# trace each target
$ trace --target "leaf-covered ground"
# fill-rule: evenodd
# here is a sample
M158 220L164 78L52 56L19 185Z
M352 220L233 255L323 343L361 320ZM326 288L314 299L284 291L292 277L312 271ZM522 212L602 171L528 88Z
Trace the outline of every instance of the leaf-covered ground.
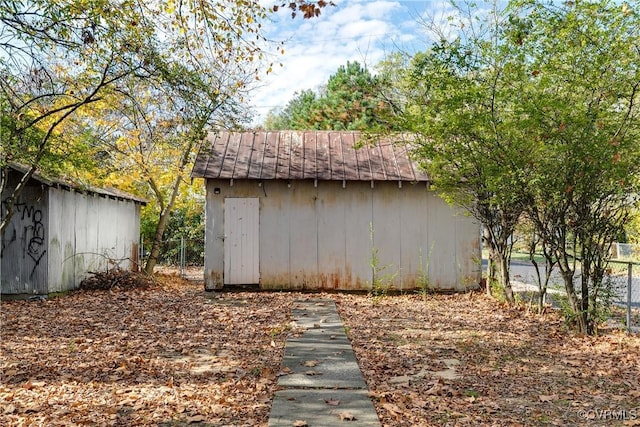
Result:
M376 299L363 295L276 293L221 293L212 298L199 283L189 283L176 278L164 278L155 288L79 292L45 301L1 302L1 336L0 426L99 425L114 426L151 425L266 426L286 337L294 332L290 323L292 301L313 296L335 298L383 426L492 425L640 425L640 339L614 330L594 338L575 336L565 331L559 318L552 314L543 317L503 306L481 294L435 295L423 300L419 295L391 296Z
M612 329L597 337L580 337L566 331L557 312L541 316L519 309L506 307L480 293L430 296L425 300L417 295L381 298L340 297L339 307L380 418L386 426L495 425L504 426L576 425L640 425L640 338Z
M155 425L169 426L202 423L213 425L262 425L267 420L289 319L291 295L262 293L229 294L213 299L204 292L202 285L188 283L175 278L153 289L141 290L83 291L42 302L2 302L2 335L2 381L0 387L0 425L106 425L110 426Z

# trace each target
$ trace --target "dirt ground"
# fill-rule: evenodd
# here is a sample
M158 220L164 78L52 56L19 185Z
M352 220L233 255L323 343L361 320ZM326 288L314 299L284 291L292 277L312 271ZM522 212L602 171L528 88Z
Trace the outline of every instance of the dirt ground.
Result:
M640 337L610 328L597 337L580 337L567 331L558 315L552 312L540 317L523 309L509 308L481 294L388 296L375 298L363 295L246 292L205 294L202 284L164 275L149 289L82 291L44 301L3 301L0 307L1 337L0 426L102 425L107 426L153 425L158 426L266 426L278 375L285 339L296 331L290 320L292 301L312 297L334 298L344 321L380 419L384 426L494 425L498 426L581 425L640 425Z

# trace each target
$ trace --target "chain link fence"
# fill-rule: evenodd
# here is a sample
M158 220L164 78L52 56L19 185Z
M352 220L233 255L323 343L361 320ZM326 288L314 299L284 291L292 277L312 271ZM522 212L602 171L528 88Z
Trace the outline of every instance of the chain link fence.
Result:
M633 260L640 251L640 245L617 244L616 253L620 259L610 261L605 281L608 285L610 301L613 303L612 320L616 323L625 325L629 331L640 331L640 262ZM199 239L183 238L171 239L162 242L161 254L158 264L178 270L181 277L191 280L203 280L203 274L205 251L203 238ZM140 245L141 252L140 256L142 260L147 260L151 246L151 242L142 241Z
M611 300L614 304L612 315L612 320L625 325L629 331L640 331L640 263L634 261L618 260L610 260L609 266L605 280L611 292Z
M640 245L636 244L622 243L613 243L611 250L611 258L618 260L630 261L634 261L640 260Z
M204 238L197 239L181 237L176 239L169 239L162 242L158 264L162 266L178 270L181 277L191 280L203 280L204 256ZM142 240L140 246L140 258L145 262L151 250L151 242Z

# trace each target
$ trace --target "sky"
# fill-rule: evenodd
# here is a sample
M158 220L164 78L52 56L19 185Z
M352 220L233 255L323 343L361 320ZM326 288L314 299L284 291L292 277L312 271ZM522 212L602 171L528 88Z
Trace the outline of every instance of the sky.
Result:
M390 53L397 51L413 52L425 49L428 44L429 36L422 21L433 19L444 22L449 9L447 0L420 1L384 0L334 0L335 6L326 6L319 17L303 20L301 16L291 20L291 10L283 8L262 25L267 37L273 40L284 41L284 54L275 54L273 72L261 78L261 83L252 94L250 104L255 114L253 125L261 123L268 112L275 107L284 107L296 92L308 89L316 90L327 81L340 65L345 65L349 61L357 61L366 66L371 70ZM260 0L267 7L284 2L276 0Z

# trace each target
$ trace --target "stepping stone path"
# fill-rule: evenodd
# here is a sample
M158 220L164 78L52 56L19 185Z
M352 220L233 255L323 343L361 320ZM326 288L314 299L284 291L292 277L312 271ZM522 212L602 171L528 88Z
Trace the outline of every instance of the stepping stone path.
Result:
M328 298L294 302L293 320L303 331L300 335L291 337L286 341L282 372L278 382L279 391L276 392L269 420L269 427L315 426L356 426L379 427L380 423L368 394L367 386L363 378L334 302Z

